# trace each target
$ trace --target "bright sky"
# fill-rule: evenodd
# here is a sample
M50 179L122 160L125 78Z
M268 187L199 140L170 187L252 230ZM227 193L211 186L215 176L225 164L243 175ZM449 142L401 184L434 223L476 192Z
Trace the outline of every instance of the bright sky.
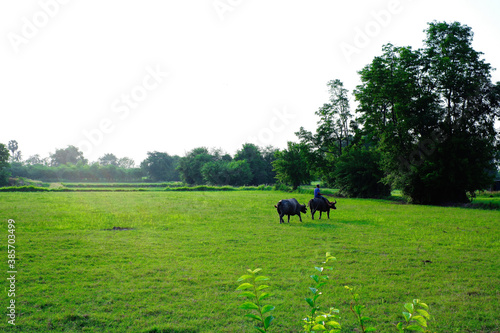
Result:
M189 1L173 0L24 0L0 2L0 56L0 108L2 115L0 143L17 140L24 159L36 154L46 157L56 149L74 145L81 149L88 160L95 161L106 153L113 153L118 157L132 157L138 165L150 150L182 156L195 147L220 148L232 155L246 142L284 148L287 141L297 141L295 133L301 126L314 132L317 119L314 112L328 100L326 82L339 78L351 92L359 82L358 71L381 53L381 46L389 42L395 45L420 47L428 21L458 21L471 27L475 33L474 46L494 68L500 68L500 0L351 0L193 0ZM494 71L493 82L500 81L500 71Z

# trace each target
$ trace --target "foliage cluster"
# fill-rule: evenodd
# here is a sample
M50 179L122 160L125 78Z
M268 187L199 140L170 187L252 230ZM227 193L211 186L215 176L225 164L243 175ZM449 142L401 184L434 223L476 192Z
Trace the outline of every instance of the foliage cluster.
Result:
M123 168L113 165L102 165L95 163L90 165L81 163L73 164L70 163L57 166L50 166L39 164L31 165L18 162L10 163L10 170L13 176L41 180L47 182L72 182L76 181L95 182L133 182L142 181L145 174L143 170L139 168Z
M8 159L9 161L9 152L4 144L0 143L0 186L2 186L8 184L8 178L10 177L11 173L10 174Z
M87 160L83 157L83 153L73 146L58 150L48 159L41 159L38 155L32 156L25 161L21 161L21 153L17 154L19 159L8 164L9 152L4 146L3 155L4 164L0 164L0 177L4 173L5 180L10 174L14 177L22 177L50 182L139 182L178 181L182 180L189 185L220 185L240 186L249 185L274 184L275 173L272 167L276 150L270 147L263 149L253 144L246 143L233 157L218 150L210 150L204 147L196 148L189 152L184 157L172 156L164 152L147 152L147 158L140 163L140 168L135 168L133 160L126 158L118 159L114 154L105 154L96 162L89 164Z
M275 149L270 147L262 149L253 144L247 143L235 154L234 158L217 150L211 151L203 147L194 149L180 159L178 169L182 180L186 183L192 185L200 185L204 184L215 185L229 185L233 186L271 184L274 183L274 178L275 174L271 165L274 158Z
M319 290L326 285L329 279L329 275L325 274L326 270L333 271L333 266L320 266L314 268L318 273L309 276L315 283L313 287L309 287L309 291L314 295L311 297L306 297L305 300L310 308L310 312L303 320L303 333L325 332L330 333L338 333L342 332L342 326L339 322L341 318L339 309L330 307L328 312L322 311L322 307L319 305L318 298L324 294ZM240 309L251 311L244 316L252 319L258 323L254 328L259 332L264 333L272 330L269 328L275 318L271 315L263 316L277 307L268 304L264 305L262 301L272 296L270 293L261 291L269 288L269 285L263 284L258 285L257 282L266 281L270 280L268 276L257 275L262 269L258 268L254 270L248 269L249 274L245 274L236 281L241 282L250 279L252 283L246 282L238 286L236 291L244 291L238 295L241 297L247 297L247 301L239 306ZM429 313L429 306L418 299L414 299L411 303L405 303L402 315L404 320L394 325L394 329L400 333L409 332L423 332L432 333L428 328L428 321L432 319ZM352 287L344 286L351 296L350 309L354 315L359 327L356 331L364 333L377 331L377 329L369 324L376 320L363 314L365 306L361 304L359 294L358 295ZM322 264L326 264L330 261L337 260L327 251L326 260Z
M459 23L434 22L429 24L423 49L414 50L410 47L398 47L388 44L383 47L383 54L375 58L359 72L361 83L354 92L358 105L357 109L358 117L354 119L350 111L347 91L340 80L329 81L330 101L322 106L315 114L320 118L315 134L302 128L297 133L300 143L289 143L288 148L281 152L275 164L278 179L294 187L313 176L319 178L328 185L333 185L350 197L379 197L387 195L391 187L399 189L415 203L426 204L465 203L475 191L489 188L496 173L500 156L499 144L495 123L500 117L500 83L491 83L491 67L472 46L473 33L471 28ZM286 162L296 160L300 167Z

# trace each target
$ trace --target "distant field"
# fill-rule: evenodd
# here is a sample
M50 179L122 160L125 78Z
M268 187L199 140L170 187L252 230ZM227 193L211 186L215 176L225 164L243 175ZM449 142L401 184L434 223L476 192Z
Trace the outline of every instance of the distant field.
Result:
M436 318L428 325L435 332L498 332L500 328L500 211L449 207L416 206L381 200L338 199L337 210L330 213L331 219L312 220L309 213L301 223L293 216L290 224L280 225L274 205L282 198L295 197L304 204L311 198L311 194L293 194L271 191L178 192L168 191L147 191L143 192L70 192L0 193L0 213L3 229L0 251L7 262L7 219L16 220L16 327L7 323L7 268L5 263L0 274L4 285L0 306L3 310L0 331L17 332L252 332L252 323L243 316L246 312L237 308L242 301L236 294L237 279L248 268L262 268L274 295L267 302L276 306L273 314L276 318L272 332L301 332L301 320L309 311L304 298L309 296L310 276L328 251L337 258L329 284L324 287L320 304L340 309L343 332L353 332L356 325L349 308L349 296L343 286L348 285L357 289L368 316L373 317L379 332L394 332L393 325L402 319L403 304L417 297L430 305L430 313ZM112 230L115 226L126 230Z

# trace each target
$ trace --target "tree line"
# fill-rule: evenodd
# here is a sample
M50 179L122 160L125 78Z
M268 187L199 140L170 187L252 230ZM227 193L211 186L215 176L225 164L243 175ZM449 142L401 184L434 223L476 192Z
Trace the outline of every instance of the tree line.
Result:
M2 171L0 181L1 185L7 185L9 177L21 177L49 182L141 182L182 181L190 185L230 185L234 186L271 184L275 182L275 175L272 166L276 149L271 147L261 148L253 144L246 143L236 153L234 157L220 150L202 147L193 149L182 158L176 155L172 156L165 152L148 152L146 159L141 162L139 167L135 167L135 162L128 157L118 158L113 154L106 154L93 163L89 163L80 150L74 146L58 149L47 158L42 158L38 155L31 156L23 161L21 152L16 141L12 139L7 146L0 144L0 165Z
M497 173L500 156L498 134L494 124L500 119L500 82L493 84L491 80L492 68L472 46L473 34L471 27L458 23L434 22L427 27L423 48L415 50L411 46L400 47L389 44L384 46L380 55L359 71L361 82L353 92L358 104L355 117L350 111L348 93L340 80L329 81L330 100L316 112L320 119L315 134L302 128L297 133L299 143L289 143L287 149L278 153L275 164L278 179L297 185L310 180L312 175L320 175L324 181L337 187L347 195L357 197L374 197L387 195L392 188L401 189L414 203L433 204L468 202L477 190L488 189ZM293 161L298 161L307 168L298 167Z
M358 72L361 81L352 94L358 103L354 114L350 106L350 93L339 79L328 81L329 100L314 113L319 118L315 133L302 128L296 133L298 142L288 142L286 149L262 148L247 142L233 157L218 150L201 147L192 150L183 157L173 156L160 152L148 152L148 156L136 169L128 158L119 159L109 153L90 165L76 147L56 150L46 161L34 156L23 162L16 144L0 145L0 182L10 171L13 175L42 179L42 175L33 177L35 171L52 170L54 178L73 177L80 180L116 180L183 181L188 184L238 185L252 185L282 183L295 188L312 180L319 180L328 186L339 188L343 194L352 197L382 197L390 194L391 189L399 189L415 203L430 204L453 202L466 202L475 192L489 187L497 173L500 156L498 134L494 123L500 119L500 81L493 85L491 78L492 68L472 46L473 34L471 27L458 23L434 22L428 25L424 47L416 50L409 46L384 45L381 54ZM10 157L10 168L5 156Z

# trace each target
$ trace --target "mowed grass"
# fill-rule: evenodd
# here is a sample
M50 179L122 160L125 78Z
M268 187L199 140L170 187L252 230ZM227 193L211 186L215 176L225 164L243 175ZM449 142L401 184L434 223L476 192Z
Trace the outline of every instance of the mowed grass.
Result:
M395 332L394 324L402 320L403 304L417 298L427 303L434 318L429 324L433 332L498 332L500 325L500 248L500 211L411 205L379 200L338 199L337 210L331 212L330 219L304 216L302 224L295 215L289 224L280 225L274 205L281 199L294 197L305 204L311 195L267 191L235 191L231 192L138 192L0 193L0 216L3 227L1 250L3 254L1 309L0 331L27 332L252 332L253 323L243 316L247 311L237 309L243 301L235 290L238 285L236 281L247 269L260 267L269 278L270 291L275 295L265 303L275 305L273 332L301 332L301 321L310 309L304 298L310 296L311 276L328 251L337 258L328 285L322 288L323 294L318 303L326 309L331 305L339 309L344 332L355 332L355 319L349 309L350 298L344 286L348 285L355 288L379 332ZM16 327L7 323L7 219L16 220L17 281L16 286ZM114 227L129 228L133 230L106 230Z

